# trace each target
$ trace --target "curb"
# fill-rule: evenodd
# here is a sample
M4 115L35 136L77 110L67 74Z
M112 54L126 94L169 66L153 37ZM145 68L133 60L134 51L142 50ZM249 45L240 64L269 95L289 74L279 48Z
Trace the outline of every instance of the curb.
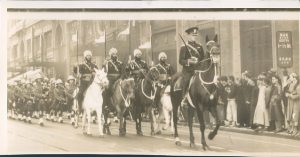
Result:
M292 136L284 131L279 133L267 132L267 131L259 133L258 133L251 129L247 128L232 128L228 127L220 126L219 131L233 132L238 133L253 135L262 136L274 137L283 138L287 139L298 140L300 141L300 136ZM181 126L188 126L187 124L183 122L179 122L178 125ZM199 127L199 124L193 124L193 127ZM207 126L206 129L209 129Z

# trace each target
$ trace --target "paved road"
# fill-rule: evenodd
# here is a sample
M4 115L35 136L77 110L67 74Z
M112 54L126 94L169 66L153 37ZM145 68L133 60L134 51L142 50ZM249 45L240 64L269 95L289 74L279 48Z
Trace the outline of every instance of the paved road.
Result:
M65 123L63 124L50 122L46 122L45 126L41 127L37 124L37 120L33 120L33 124L29 124L15 120L8 120L7 129L8 127L7 150L10 153L69 153L73 152L82 153L130 153L141 154L145 153L149 154L173 154L177 155L181 154L192 155L205 155L219 153L223 155L235 153L235 154L246 155L253 152L270 152L295 153L300 153L300 141L273 137L269 137L221 131L219 133L214 140L211 141L207 140L207 144L210 146L211 150L205 152L201 149L200 138L200 132L198 128L194 128L197 147L193 149L189 148L189 143L188 128L185 126L180 126L179 131L182 144L181 146L176 146L173 139L171 131L163 131L163 135L150 136L150 123L143 123L143 129L144 135L143 137L135 135L135 124L132 122L128 122L127 127L127 135L124 137L118 137L118 123L113 123L111 127L112 135L101 138L97 137L98 133L96 124L92 124L92 133L95 134L91 137L83 135L81 128L75 129L69 124ZM205 131L207 136L209 130ZM263 155L270 155L269 153Z

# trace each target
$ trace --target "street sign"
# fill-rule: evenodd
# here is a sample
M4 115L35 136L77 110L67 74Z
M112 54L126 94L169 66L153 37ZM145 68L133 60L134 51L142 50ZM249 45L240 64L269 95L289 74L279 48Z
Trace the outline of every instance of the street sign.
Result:
M277 31L276 34L276 38L277 56L277 63L279 67L284 68L289 68L293 66L293 59L292 42L292 33L289 31Z

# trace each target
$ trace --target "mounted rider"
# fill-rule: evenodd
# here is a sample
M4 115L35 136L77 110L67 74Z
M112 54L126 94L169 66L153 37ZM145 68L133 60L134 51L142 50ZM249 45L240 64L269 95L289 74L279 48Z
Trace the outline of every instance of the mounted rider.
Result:
M92 62L92 53L90 50L86 50L85 52L84 50L84 62L78 65L78 67L74 67L73 71L75 75L77 75L79 79L79 91L76 97L78 99L79 109L81 112L82 108L82 102L83 104L84 94L85 92L92 82L94 78L95 72L94 68L98 69L98 67L93 63Z
M183 88L183 96L182 105L187 104L186 99L187 92L190 80L194 73L194 71L199 62L200 61L204 59L204 52L203 48L200 44L196 42L196 38L198 35L198 28L196 27L190 27L192 28L188 28L185 32L187 33L188 38L188 42L182 46L181 46L179 59L179 63L183 66L182 71L183 80L182 78Z
M174 71L171 65L167 63L167 56L165 52L160 52L159 56L158 57L159 62L155 67L158 69L159 73L159 82L156 94L154 101L154 106L158 107L158 103L163 93L166 86L170 85L171 81L171 77L174 73Z
M133 77L136 83L137 82L141 80L141 79L145 78L145 76L149 69L147 63L143 60L141 59L142 55L142 54L141 50L137 49L135 49L134 52L134 59L129 61L128 67L130 72Z
M104 61L103 66L104 69L107 74L107 77L109 81L109 86L107 90L103 93L104 97L104 108L109 110L112 111L112 105L110 101L111 97L113 94L112 88L117 80L122 77L123 65L123 63L122 62L118 60L117 52L118 54L118 52L116 48L111 48L109 51L109 58Z

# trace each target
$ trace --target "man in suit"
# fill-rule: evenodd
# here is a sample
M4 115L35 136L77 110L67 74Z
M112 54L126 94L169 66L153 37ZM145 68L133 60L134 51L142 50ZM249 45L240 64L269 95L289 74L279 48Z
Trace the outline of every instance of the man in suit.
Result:
M196 42L196 38L198 35L198 28L196 27L190 27L192 28L188 28L185 32L187 33L188 41L187 43L182 46L181 46L180 50L179 63L183 66L182 71L183 77L182 82L183 80L183 99L181 104L184 105L186 105L187 104L186 99L187 101L186 96L189 84L189 82L194 73L194 71L196 67L199 63L199 61L203 60L204 56L204 53L203 48L200 44Z

